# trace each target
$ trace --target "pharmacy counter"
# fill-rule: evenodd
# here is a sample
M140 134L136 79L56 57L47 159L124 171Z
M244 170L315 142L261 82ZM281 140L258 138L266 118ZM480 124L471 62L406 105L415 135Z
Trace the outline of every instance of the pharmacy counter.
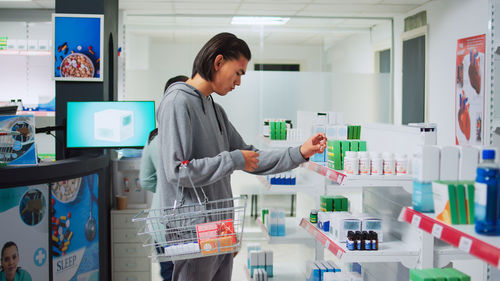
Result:
M0 225L2 225L2 234L0 238L0 247L11 241L17 246L19 253L19 265L35 280L110 280L110 197L109 156L100 156L94 157L86 156L29 166L8 167L0 168Z

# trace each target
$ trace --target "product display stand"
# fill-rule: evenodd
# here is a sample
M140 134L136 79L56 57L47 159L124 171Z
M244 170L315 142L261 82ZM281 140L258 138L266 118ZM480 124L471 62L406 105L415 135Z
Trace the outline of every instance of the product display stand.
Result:
M267 240L269 244L296 244L301 243L311 245L313 245L313 240L309 234L301 228L296 228L300 221L296 218L292 217L285 217L286 232L286 236L273 236L269 235L268 229L262 222L261 218L258 218L256 221L259 226L265 235Z
M433 214L427 214L418 212L409 207L406 207L401 211L400 220L409 223L416 228L420 229L445 242L459 249L464 252L474 256L500 269L500 236L489 236L477 234L474 229L474 225L449 225L435 219Z

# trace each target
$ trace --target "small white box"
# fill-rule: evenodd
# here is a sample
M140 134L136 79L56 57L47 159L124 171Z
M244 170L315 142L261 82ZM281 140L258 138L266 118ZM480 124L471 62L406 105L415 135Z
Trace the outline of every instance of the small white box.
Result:
M259 260L259 251L251 251L250 254L250 266L253 267L258 266Z
M273 264L273 252L271 251L265 251L265 266L272 266Z
M383 242L383 240L382 219L373 217L366 216L368 217L364 217L361 219L362 231L373 231L377 233L378 243Z
M347 238L347 232L350 231L361 231L361 222L359 219L350 217L343 217L345 218L336 219L334 223L333 224L333 234L335 238L336 239L340 242L346 242Z
M266 253L263 251L258 251L258 259L257 266L265 266L266 264Z
M337 139L340 140L347 140L348 136L348 127L344 125L337 125Z
M326 135L327 139L337 139L337 126L335 125L330 124L326 126Z
M430 146L426 145L424 146L417 146L413 155L412 162L413 178L421 182L430 182L435 180L439 180L440 172L439 174L440 153L440 149L436 146Z
M94 138L97 140L109 141L114 142L121 142L125 140L134 136L134 116L133 111L111 109L100 111L94 113Z
M479 149L475 147L471 146L460 146L459 165L459 177L458 175L459 180L464 180L471 181L475 180L476 176L476 172L477 166L479 162Z
M440 167L440 180L449 180L454 181L458 180L459 168L459 155L460 149L456 146L445 146L441 148Z

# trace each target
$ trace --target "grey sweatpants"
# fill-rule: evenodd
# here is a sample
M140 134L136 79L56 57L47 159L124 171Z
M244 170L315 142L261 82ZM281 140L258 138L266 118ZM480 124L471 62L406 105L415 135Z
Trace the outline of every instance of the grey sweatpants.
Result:
M173 281L231 281L233 262L233 253L228 254L206 257L187 260L174 261Z

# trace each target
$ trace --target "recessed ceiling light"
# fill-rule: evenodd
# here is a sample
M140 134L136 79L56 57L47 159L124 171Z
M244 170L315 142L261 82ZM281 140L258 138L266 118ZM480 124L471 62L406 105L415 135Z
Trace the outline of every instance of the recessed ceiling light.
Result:
M286 24L289 20L291 18L285 17L259 17L239 16L233 16L232 19L231 24L240 25L281 25Z

